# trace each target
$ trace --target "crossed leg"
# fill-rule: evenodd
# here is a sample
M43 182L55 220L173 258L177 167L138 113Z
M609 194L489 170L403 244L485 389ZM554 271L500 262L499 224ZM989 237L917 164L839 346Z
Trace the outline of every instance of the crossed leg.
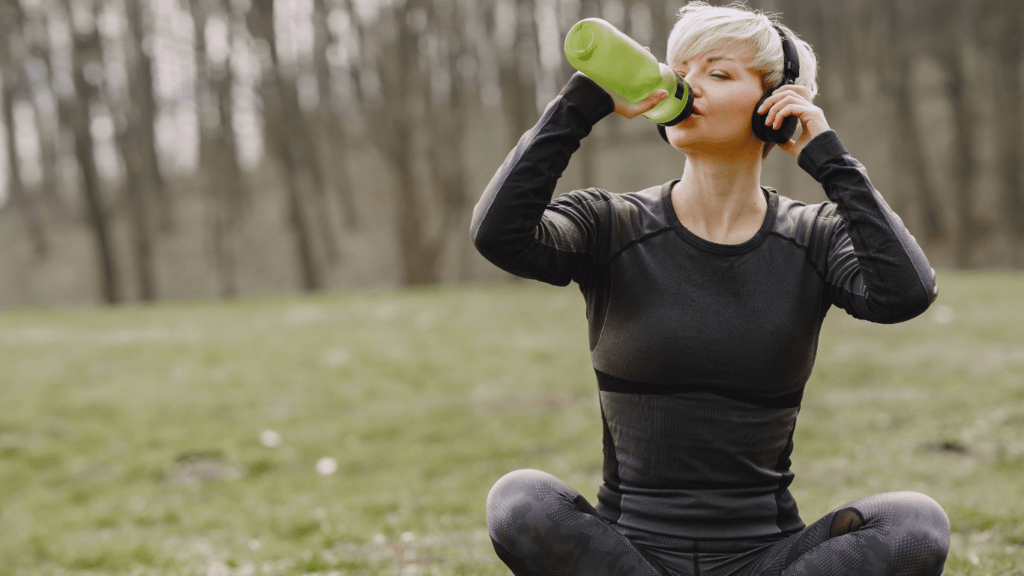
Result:
M490 491L487 501L487 516L490 536L496 552L516 576L569 576L579 574L595 575L666 576L629 541L598 515L596 511L578 491L554 476L537 470L517 470L502 477Z
M691 554L686 565L664 565L637 546L602 518L578 491L552 475L536 470L518 470L501 477L488 495L487 514L490 537L497 554L516 576L624 575L641 576L700 573L705 576L816 576L857 575L938 576L942 571L949 545L949 522L942 508L930 497L914 492L893 492L864 497L838 509L789 537L743 554Z

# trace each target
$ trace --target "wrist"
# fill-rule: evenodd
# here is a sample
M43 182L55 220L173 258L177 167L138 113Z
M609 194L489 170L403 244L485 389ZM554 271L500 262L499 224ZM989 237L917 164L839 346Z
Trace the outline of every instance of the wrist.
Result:
M812 137L798 154L798 165L817 180L820 169L831 159L849 154L833 129L828 129Z
M615 104L613 98L599 85L581 72L575 72L558 96L573 103L593 125L596 122L615 111Z

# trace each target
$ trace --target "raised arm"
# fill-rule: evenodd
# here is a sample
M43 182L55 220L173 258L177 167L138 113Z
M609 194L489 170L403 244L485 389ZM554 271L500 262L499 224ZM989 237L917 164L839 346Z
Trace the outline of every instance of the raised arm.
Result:
M494 264L510 273L559 285L566 285L573 279L586 258L593 256L596 243L594 203L562 201L554 210L547 209L557 182L571 157L596 122L614 111L614 101L603 89L582 74L576 74L549 105L536 125L524 134L490 181L474 210L471 226L472 239L479 252Z
M849 154L834 132L830 130L815 136L800 153L799 165L823 185L827 197L835 203L842 220L837 222L830 238L826 281L831 301L855 317L881 323L901 322L921 314L936 298L938 291L934 271L930 266L924 253L899 216L894 213L871 183L863 166Z
M803 129L797 139L780 145L781 149L797 157L800 166L820 183L842 218L831 227L826 279L830 301L857 318L883 323L901 322L919 315L934 301L938 292L934 273L921 249L900 218L890 208L871 183L863 166L851 156L828 125L821 109L811 103L811 94L805 86L789 85L778 88L757 111L767 114L767 122L778 128L785 116L794 115L800 119Z

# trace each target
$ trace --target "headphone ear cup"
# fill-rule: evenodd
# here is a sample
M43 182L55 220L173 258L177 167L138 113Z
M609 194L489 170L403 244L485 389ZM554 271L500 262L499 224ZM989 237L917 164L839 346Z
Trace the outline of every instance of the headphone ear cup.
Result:
M796 116L788 116L783 120L782 124L778 130L771 130L771 134L773 138L771 141L776 144L783 144L789 142L796 130L799 120Z
M771 142L771 135L772 129L765 124L767 117L767 113L760 115L757 111L774 90L768 90L755 106L752 121L752 129L755 135L761 140L767 142Z
M765 124L767 117L767 113L758 115L757 111L768 97L775 91L772 89L767 92L758 102L755 106L752 121L752 129L755 135L761 140L769 143L782 144L788 142L792 137L795 132L798 121L798 117L792 116L786 117L778 130Z
M658 123L657 128L658 132L662 139L667 143L671 145L671 144L668 139L666 129L665 127L659 124Z

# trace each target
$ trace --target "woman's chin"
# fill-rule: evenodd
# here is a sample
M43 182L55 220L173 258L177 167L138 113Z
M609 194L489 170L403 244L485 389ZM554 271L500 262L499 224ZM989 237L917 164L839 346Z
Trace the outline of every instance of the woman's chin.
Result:
M710 135L696 133L686 129L677 131L669 136L669 141L673 147L687 155L707 155L712 156L735 155L749 149L753 153L760 154L762 144L759 140L755 142L748 138L717 138Z

